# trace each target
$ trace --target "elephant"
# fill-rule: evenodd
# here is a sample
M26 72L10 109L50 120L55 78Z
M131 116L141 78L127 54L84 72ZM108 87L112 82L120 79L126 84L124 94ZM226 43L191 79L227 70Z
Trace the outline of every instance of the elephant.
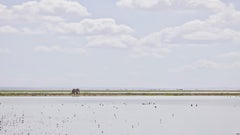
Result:
M75 95L79 94L80 90L78 88L76 89L72 89L72 94Z

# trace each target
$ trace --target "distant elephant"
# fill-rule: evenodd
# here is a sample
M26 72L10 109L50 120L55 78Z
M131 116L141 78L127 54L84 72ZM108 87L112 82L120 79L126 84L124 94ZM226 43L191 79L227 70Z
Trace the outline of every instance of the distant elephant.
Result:
M80 90L78 88L76 89L72 89L72 94L75 95L79 94Z

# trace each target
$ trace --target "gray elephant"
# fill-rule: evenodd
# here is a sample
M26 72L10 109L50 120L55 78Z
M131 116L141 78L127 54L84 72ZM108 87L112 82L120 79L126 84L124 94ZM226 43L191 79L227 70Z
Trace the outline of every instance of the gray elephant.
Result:
M75 95L79 94L80 90L78 88L76 89L72 89L72 94Z

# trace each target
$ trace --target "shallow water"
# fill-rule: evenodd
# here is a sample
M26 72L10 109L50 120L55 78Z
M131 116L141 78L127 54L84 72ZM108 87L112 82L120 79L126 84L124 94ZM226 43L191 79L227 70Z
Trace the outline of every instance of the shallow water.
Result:
M240 97L221 97L181 96L177 97L153 96L149 97L133 96L122 96L118 97L0 97L0 134L3 135L180 135L235 135L240 132Z

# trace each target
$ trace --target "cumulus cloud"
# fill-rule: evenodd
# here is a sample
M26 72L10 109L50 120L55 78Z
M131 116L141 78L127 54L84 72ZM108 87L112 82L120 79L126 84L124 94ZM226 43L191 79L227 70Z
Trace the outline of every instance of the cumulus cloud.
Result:
M198 41L207 41L211 43L212 40L215 43L227 42L236 43L240 43L240 30L239 32L240 26L238 25L240 22L240 12L235 9L231 7L230 7L223 12L222 12L212 15L207 19L202 21L198 20L195 20L184 24L184 25L174 28L176 32L183 36L178 36L184 40L185 40L197 42Z
M118 24L115 20L111 18L107 18L91 19L81 18L77 19L77 17L82 17L90 15L86 8L79 3L75 1L63 0L42 0L38 1L29 1L18 5L8 6L0 4L0 22L1 20L0 29L0 33L23 34L50 34L48 33L57 34L63 34L71 36L74 35L80 35L84 36L95 35L107 35L116 34L114 35L121 34L119 35L133 33L134 30L128 26L122 24ZM66 17L68 17L73 15L74 19L67 20Z
M90 15L86 8L79 3L75 1L63 0L41 0L37 1L28 1L21 4L16 5L8 6L1 4L0 5L0 15L1 29L0 33L9 33L34 34L41 34L49 32L47 26L50 25L55 25L69 21L70 18L73 18L77 20L81 20L82 18Z
M131 47L135 44L137 43L137 39L130 35L97 35L93 36L90 36L86 37L87 42L87 46L90 47L105 47L122 48L127 48Z
M19 28L8 25L3 25L5 26L0 26L0 35L1 33L4 34L23 34L30 35L39 34L43 34L44 32L43 30L36 28L35 29L23 27L24 28Z
M137 8L147 10L151 10L155 9L160 10L193 10L200 9L204 10L207 9L212 11L217 12L221 10L224 10L225 6L226 5L219 0L119 0L116 4L118 5L116 6L127 8Z
M227 5L219 0L201 0L203 1L195 0L151 0L147 1L141 0L118 0L117 5L121 7L136 8L140 8L145 10L154 9L166 10L171 10L182 9L180 10L189 9L208 9L213 11L217 11L210 15L207 19L203 20L194 20L187 22L182 25L178 26L165 28L157 32L150 33L150 34L143 37L139 40L140 44L140 48L135 50L142 50L136 52L140 52L144 51L148 54L152 54L158 56L157 54L161 55L165 54L171 50L171 47L183 45L200 45L223 44L229 43L232 44L236 44L240 43L240 25L240 12L230 5ZM159 51L153 51L157 49ZM168 51L161 51L166 50Z
M83 19L82 21L78 22L63 22L56 25L49 25L48 28L49 30L53 30L55 32L65 34L96 34L117 34L128 33L132 33L133 31L133 29L128 26L120 24L117 24L114 19L108 18L101 18L99 19Z
M236 44L240 43L240 12L233 7L225 4L218 0L205 0L201 1L197 0L120 0L117 2L117 6L126 7L148 9L157 9L155 8L172 10L179 9L208 9L214 11L207 19L201 20L193 20L178 26L163 28L162 30L150 33L141 37L135 37L133 29L126 25L117 23L114 19L110 18L88 19L80 17L88 16L89 14L86 8L79 3L74 1L62 0L57 1L53 0L42 0L38 1L29 1L18 5L8 6L0 4L0 21L2 20L0 28L0 33L17 34L43 34L50 33L58 35L61 34L65 36L78 36L86 43L86 47L104 47L127 48L132 52L139 56L149 56L162 57L168 53L170 53L173 47L184 45L200 45L223 44L229 43L230 44ZM74 15L75 15L81 18L79 20L68 20L64 17ZM30 21L32 23L26 23L26 21ZM54 50L52 47L50 50ZM60 49L55 49L55 51Z
M239 32L240 26L237 24L240 24L240 12L235 9L232 7L228 7L225 11L217 13L210 15L207 19L203 20L194 20L187 22L182 25L178 26L165 28L158 32L154 32L148 35L142 39L145 44L149 46L169 45L192 45L192 44L196 45L200 45L223 44L229 43L233 44L240 43L240 30Z
M61 20L61 18L56 18L56 16L72 15L79 16L81 17L90 15L86 8L79 3L74 1L62 0L42 0L38 1L28 1L18 5L8 6L10 7L0 4L0 19L5 20L14 20L23 19L26 21L33 21L41 19L47 19L52 21L55 20Z
M141 46L137 46L139 47L134 47L133 50L134 54L133 56L137 57L148 56L152 56L157 58L161 58L165 56L166 54L171 52L172 51L168 48L156 47L152 48L154 47Z
M68 47L52 46L38 46L33 49L37 52L40 52L50 53L54 52L59 53L76 54L85 54L86 52L86 50L82 48L72 48Z
M229 44L236 44L240 43L240 30L239 32L240 26L237 24L240 24L240 12L233 7L225 5L223 10L220 11L211 15L205 20L194 20L187 22L182 25L173 27L168 27L163 29L158 32L154 32L139 38L135 38L131 43L130 48L136 55L143 56L155 56L160 58L167 54L171 52L171 49L177 46L186 45L201 45L224 44L228 43ZM111 36L95 36L88 38L89 44L97 44L101 46L112 44L115 44L116 46L123 47L129 46L129 44L121 44L124 42L119 42L119 38L115 38Z
M38 1L29 1L18 5L8 6L0 4L0 21L2 21L0 25L0 34L30 34L28 35L36 34L49 34L65 36L75 36L82 40L86 42L86 47L106 47L123 48L127 48L131 44L135 44L136 40L131 34L135 31L130 27L123 24L118 24L114 19L110 18L101 18L97 19L85 18L80 18L90 15L85 7L84 7L79 3L74 1L64 0L42 0ZM52 47L41 46L34 49L37 51L46 52L74 52L68 48L64 48L56 46ZM66 16L67 17L72 16L70 15L74 15L74 19L67 20ZM77 20L76 17L81 17ZM82 52L80 48L80 52Z

